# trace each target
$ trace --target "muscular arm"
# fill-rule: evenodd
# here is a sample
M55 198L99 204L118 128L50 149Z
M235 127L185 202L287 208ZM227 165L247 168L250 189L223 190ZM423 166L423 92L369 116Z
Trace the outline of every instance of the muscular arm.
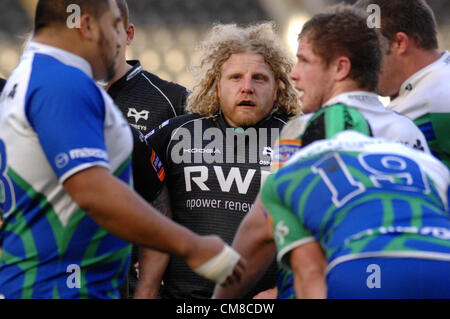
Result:
M325 271L327 264L324 254L319 242L313 241L295 248L290 255L290 262L294 275L294 285L297 298L302 299L322 299L326 298L327 292L327 288L325 276Z
M161 214L148 204L124 183L110 174L108 169L101 167L93 167L82 171L72 176L64 182L64 187L67 192L78 205L102 227L118 237L141 246L157 249L166 252L176 254L184 258L191 268L197 268L221 252L224 246L223 241L216 236L200 236L177 224ZM238 271L243 264L239 261L233 275Z
M158 293L164 273L167 267L170 257L168 254L156 250L140 247L139 250L139 282L134 297L136 299L152 299L157 298ZM162 190L158 197L152 202L152 206L154 207L167 217L172 218L172 214L169 195L167 187L164 185Z
M252 209L246 216L241 223L235 236L232 247L246 260L247 264L246 270L242 275L241 281L232 285L225 287L216 285L213 297L217 299L230 298L236 298L243 297L261 277L270 265L276 253L276 246L272 234L272 230L269 223L264 214L264 207L258 197Z

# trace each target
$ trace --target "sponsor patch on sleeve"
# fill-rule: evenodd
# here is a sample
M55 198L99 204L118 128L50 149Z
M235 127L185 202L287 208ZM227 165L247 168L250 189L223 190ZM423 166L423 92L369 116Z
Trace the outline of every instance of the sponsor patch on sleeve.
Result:
M155 133L156 129L154 129L151 131L146 135L145 134L145 139L147 139Z
M154 150L152 150L152 154L150 160L153 167L160 181L163 182L165 178L165 170L163 164Z
M277 169L282 167L290 158L294 154L301 149L302 144L301 140L295 139L286 139L282 140L278 140L275 145L272 155L272 160L271 169Z

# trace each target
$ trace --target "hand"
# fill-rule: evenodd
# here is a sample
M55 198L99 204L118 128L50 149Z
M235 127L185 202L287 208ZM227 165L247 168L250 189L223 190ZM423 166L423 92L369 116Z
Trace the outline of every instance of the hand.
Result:
M224 241L217 236L206 236L198 238L197 249L192 250L186 257L186 260L191 267L197 274L221 284L231 284L239 281L245 269L245 261L241 259L240 255L230 247L223 242ZM194 260L198 261L197 266L193 266ZM201 260L204 262L199 262Z
M275 287L261 292L254 296L252 299L277 299L277 296L278 292L277 287Z
M232 274L226 278L226 280L220 285L224 287L225 287L233 285L235 283L239 283L241 279L242 275L245 271L246 267L246 262L241 258L240 258L234 269Z

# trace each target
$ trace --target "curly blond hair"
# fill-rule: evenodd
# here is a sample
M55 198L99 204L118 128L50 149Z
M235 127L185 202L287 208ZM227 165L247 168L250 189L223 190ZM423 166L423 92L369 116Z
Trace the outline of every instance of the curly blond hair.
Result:
M193 92L189 95L187 110L192 113L197 113L203 116L211 117L218 113L220 106L217 84L220 78L222 65L229 59L232 54L243 53L254 53L262 55L266 63L270 66L279 85L277 96L272 112L280 112L290 116L300 114L300 104L297 93L288 75L292 69L294 62L288 51L284 48L274 30L274 23L267 22L240 28L234 24L218 24L214 26L207 37L199 46L201 54L199 63L192 68L194 75L194 81Z

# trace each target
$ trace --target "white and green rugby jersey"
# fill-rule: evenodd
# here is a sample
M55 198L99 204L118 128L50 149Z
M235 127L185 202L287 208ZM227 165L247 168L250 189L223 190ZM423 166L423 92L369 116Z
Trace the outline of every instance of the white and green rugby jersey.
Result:
M388 106L388 108L395 111L403 114L411 118L417 124L424 134L432 153L442 161L450 168L450 131L449 127L450 121L450 53L447 51L442 54L440 59L417 72L402 84L398 95Z
M424 135L414 123L413 121L406 116L390 110L386 109L379 99L379 96L373 93L362 91L353 91L340 94L327 101L322 107L322 109L340 104L359 111L369 124L374 137L384 138L391 141L400 142L413 148L429 153L430 151ZM290 157L302 147L302 137L309 123L314 117L315 113L301 116L289 122L281 134L281 138L277 142L274 148L273 153L271 169L275 169L281 167ZM330 118L331 122L335 119ZM327 125L334 123L326 123Z
M63 182L78 172L94 166L106 167L122 181L129 183L131 176L132 135L129 126L112 100L94 81L90 64L80 57L53 47L31 42L26 49L18 67L14 71L8 81L1 97L0 110L0 155L1 183L0 214L3 220L0 230L0 244L2 251L0 262L0 295L5 298L98 298L119 297L117 288L127 273L131 248L130 244L110 234L80 209L63 188Z

